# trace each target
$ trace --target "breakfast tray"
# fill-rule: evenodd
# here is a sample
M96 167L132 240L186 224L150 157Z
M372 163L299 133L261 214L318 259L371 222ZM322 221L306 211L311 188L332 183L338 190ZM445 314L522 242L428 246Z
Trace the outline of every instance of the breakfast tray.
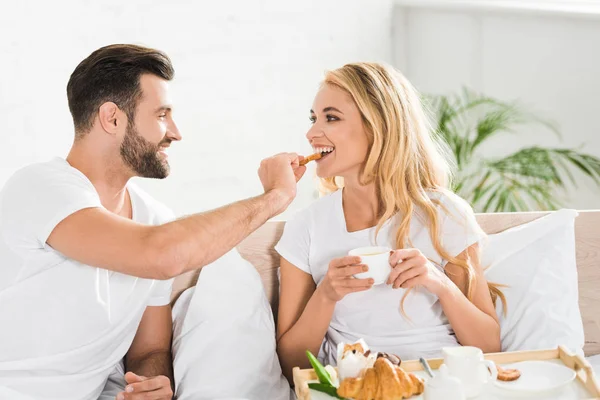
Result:
M600 386L589 363L582 356L573 354L560 345L557 349L486 354L485 358L494 362L499 365L509 364L524 361L551 361L562 364L573 370L577 373L576 380L570 384L567 394L563 394L560 398L578 399L600 399ZM308 382L317 382L317 376L313 369L301 369L297 367L293 369L293 378L295 386L295 390L298 400L314 400L310 393L315 393L315 398L324 399L334 398L323 393L319 393L309 390ZM401 367L407 372L411 372L424 379L428 377L425 373L420 362L412 360L401 363ZM443 359L429 359L428 363L433 370L438 369L443 362ZM412 397L416 400L423 397ZM497 397L486 397L487 398L503 398ZM547 398L557 398L555 397L543 397Z

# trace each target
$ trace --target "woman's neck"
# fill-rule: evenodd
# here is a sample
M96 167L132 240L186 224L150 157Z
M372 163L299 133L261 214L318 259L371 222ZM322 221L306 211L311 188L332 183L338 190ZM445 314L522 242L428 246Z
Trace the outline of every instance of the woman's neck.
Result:
M352 232L370 228L377 225L380 213L379 206L379 201L375 184L371 183L367 185L360 185L359 181L355 181L344 179L344 188L342 194L342 203L346 224L347 231Z

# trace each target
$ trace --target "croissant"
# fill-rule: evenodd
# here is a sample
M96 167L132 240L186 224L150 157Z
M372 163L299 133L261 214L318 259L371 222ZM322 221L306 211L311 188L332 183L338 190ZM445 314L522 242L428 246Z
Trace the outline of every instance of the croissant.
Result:
M342 397L358 400L401 400L412 396L421 394L424 390L424 386L423 381L414 375L408 373L385 358L378 358L375 362L373 368L367 368L364 372L361 377L344 379L337 390L337 394Z

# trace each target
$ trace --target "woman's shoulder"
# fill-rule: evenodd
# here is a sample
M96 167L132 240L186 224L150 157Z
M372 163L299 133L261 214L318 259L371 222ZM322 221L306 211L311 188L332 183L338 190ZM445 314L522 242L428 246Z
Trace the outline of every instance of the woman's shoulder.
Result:
M427 190L427 194L434 203L440 214L461 219L470 216L474 214L473 209L467 201L455 193L447 189Z
M312 274L310 264L310 253L311 245L315 237L327 236L328 229L333 225L329 223L322 224L322 229L315 229L320 222L325 222L331 219L337 205L336 193L331 194L318 199L305 208L298 211L287 220L284 227L283 233L275 249L280 255L305 272Z
M304 208L299 210L292 215L289 221L299 222L301 221L307 223L313 220L319 220L325 217L331 218L338 204L339 198L341 191L337 191L319 198Z

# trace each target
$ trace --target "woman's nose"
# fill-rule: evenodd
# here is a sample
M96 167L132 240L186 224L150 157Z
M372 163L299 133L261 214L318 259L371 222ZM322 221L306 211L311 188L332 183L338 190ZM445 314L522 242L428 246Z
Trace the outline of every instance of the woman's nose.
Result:
M318 128L316 124L313 124L306 134L306 138L311 142L316 138L323 136L323 135L322 131Z

